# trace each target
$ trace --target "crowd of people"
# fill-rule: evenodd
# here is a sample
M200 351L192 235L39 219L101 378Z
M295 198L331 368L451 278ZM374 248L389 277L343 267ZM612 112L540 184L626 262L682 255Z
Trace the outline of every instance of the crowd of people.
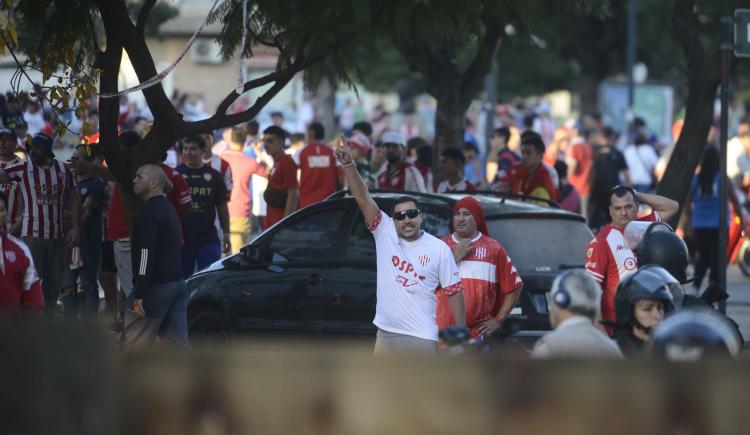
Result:
M327 143L324 125L312 121L303 133L285 131L282 115L263 129L255 120L219 131L183 138L165 153L161 162L139 168L132 189L144 204L135 216L126 216L133 198L108 168L97 145L98 113L90 110L86 120L94 134L80 137L69 163L55 159L56 139L38 104L8 95L0 104L0 204L4 261L0 261L1 273L14 275L0 301L7 312L63 312L70 318L101 316L99 286L104 290L104 306L126 347L148 347L158 334L180 346L188 346L184 279L228 254L239 252L256 232L265 230L298 209L320 202L339 189L351 189L375 238L378 255L378 305L374 323L379 327L376 352L407 347L434 351L439 327L465 323L473 336L491 334L511 311L524 285L503 245L489 237L480 206L470 195L456 203L452 234L439 241L422 230L418 200L405 195L388 214L377 209L367 192L375 188L427 193L493 191L546 207L558 202L563 209L583 215L597 235L586 249L586 272L560 275L550 294L551 322L561 333L585 327L602 352L613 355L646 340L653 323L635 316L640 311L663 314L670 302L660 296L646 299L655 303L641 310L640 299L631 301L630 321L618 318L617 294L641 264L638 254L628 248L623 234L629 222L669 220L679 209L677 202L652 193L670 153L640 118L622 135L603 124L598 115L586 115L577 123L559 128L544 109L516 114L500 111L486 150L482 150L469 128L463 144L440 153L440 179L433 179L432 145L414 129L383 128L376 132L368 121L353 122L346 134ZM710 143L691 187L683 234L697 246L696 290L710 268L710 281L715 282L718 226L718 152ZM750 185L750 127L742 121L729 148L737 163L729 166L735 214L742 219L745 193ZM134 149L151 128L148 114L128 109L119 120L122 148ZM602 339L622 329L623 323L633 325L618 349ZM538 345L537 355L555 354L552 334ZM598 329L599 315L607 329Z

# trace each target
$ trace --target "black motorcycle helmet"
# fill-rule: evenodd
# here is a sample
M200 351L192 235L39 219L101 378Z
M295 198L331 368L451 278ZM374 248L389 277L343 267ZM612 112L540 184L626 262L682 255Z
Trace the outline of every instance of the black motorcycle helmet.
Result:
M685 299L685 292L682 284L664 268L656 264L649 264L641 267L639 270L647 270L656 274L662 279L667 286L673 298L672 302L675 309L679 309L683 306L683 302Z
M661 266L665 269L681 283L688 282L686 274L689 259L687 246L681 238L671 231L653 231L658 226L669 226L660 222L655 222L650 226L637 246L636 251L638 266L640 267L645 265L654 264Z
M736 357L742 349L742 341L735 327L725 318L711 309L683 309L666 319L654 329L647 351L649 355L666 359L670 361L693 361L711 358Z
M636 301L644 299L662 301L665 314L674 310L673 298L668 285L662 277L652 271L646 270L639 270L624 277L617 286L615 297L615 310L616 322L618 329L630 330L634 326L644 330L648 333L649 329L639 323L635 317L634 310Z

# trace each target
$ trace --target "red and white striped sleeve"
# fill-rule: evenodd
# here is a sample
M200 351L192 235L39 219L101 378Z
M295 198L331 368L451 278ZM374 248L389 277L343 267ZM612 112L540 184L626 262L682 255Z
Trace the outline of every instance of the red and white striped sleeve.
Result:
M607 251L608 247L606 244L598 243L595 237L587 246L585 269L601 286L606 276L608 262Z

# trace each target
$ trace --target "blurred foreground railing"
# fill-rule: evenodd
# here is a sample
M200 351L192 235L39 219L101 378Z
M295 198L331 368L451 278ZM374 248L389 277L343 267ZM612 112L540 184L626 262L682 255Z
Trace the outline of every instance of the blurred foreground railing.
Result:
M372 357L367 346L353 346L311 341L246 342L217 352L182 354L159 351L138 355L124 355L115 349L113 337L95 332L95 328L46 323L33 325L0 323L0 341L2 374L0 407L3 418L1 433L6 434L352 434L629 434L663 434L748 433L750 414L747 410L750 385L750 365L746 362L722 362L694 365L667 365L650 362L604 363L575 361L543 363L474 356L421 358L402 356Z

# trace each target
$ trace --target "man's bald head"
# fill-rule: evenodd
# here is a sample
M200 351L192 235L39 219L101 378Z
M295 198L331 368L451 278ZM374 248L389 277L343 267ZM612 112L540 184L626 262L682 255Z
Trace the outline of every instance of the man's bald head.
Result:
M133 181L133 185L134 193L144 199L157 195L165 193L168 182L166 176L160 166L153 164L147 164L140 166Z

